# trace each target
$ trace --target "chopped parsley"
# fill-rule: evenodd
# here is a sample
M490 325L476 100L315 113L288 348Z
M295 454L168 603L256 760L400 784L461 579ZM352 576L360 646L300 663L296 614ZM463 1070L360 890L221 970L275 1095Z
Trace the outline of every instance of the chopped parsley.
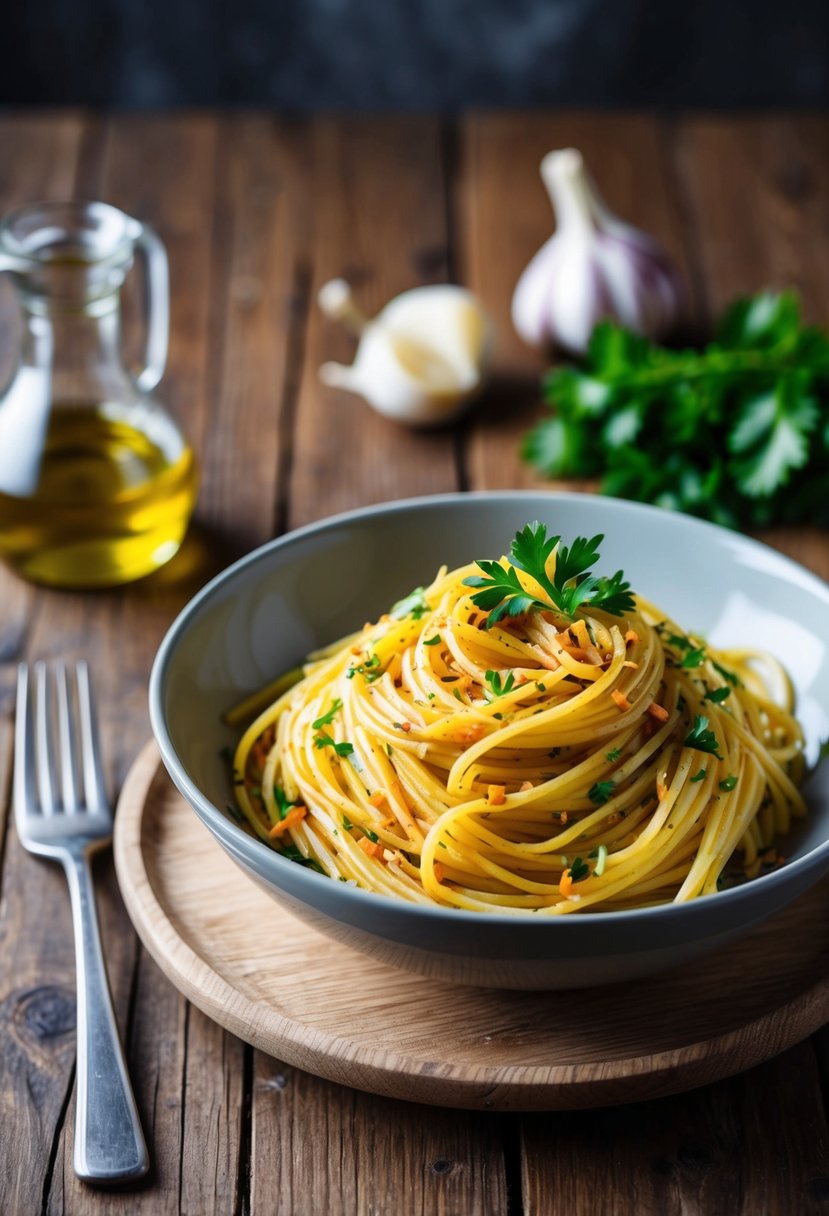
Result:
M727 777L719 782L719 789L725 792L730 792L735 788L738 782L738 777L730 773Z
M588 796L591 801L597 805L604 805L611 797L615 789L614 781L608 780L595 783L588 792Z
M484 691L488 701L492 702L496 698L505 695L511 691L515 683L515 678L514 674L511 670L503 680L499 672L492 670L487 670L485 674L485 681L486 687Z
M435 634L432 638L428 639L424 639L423 645L431 647L436 645L440 643L442 639L440 634Z
M390 614L394 619L401 620L409 617L418 620L430 610L424 596L425 587L419 586L391 607Z
M315 720L312 724L313 730L320 730L323 726L330 725L339 710L342 706L342 700L339 698L335 698L329 710L324 714Z
M707 771L705 768L701 768L693 777L692 775L689 780L694 783L703 780L707 775Z
M575 857L569 869L570 877L573 883L586 879L591 873L589 865L580 857Z
M296 846L292 844L287 844L279 850L280 855L294 862L307 868L312 869L321 874L326 873L319 863L313 858L304 856Z
M320 749L328 746L332 747L337 755L341 757L349 756L353 753L354 749L353 745L349 742L337 742L328 734L321 733L314 736L314 744L316 748Z
M619 759L621 755L621 749L617 747L606 753L606 758L609 762L613 763Z
M680 666L685 669L693 669L697 668L703 664L706 657L706 653L704 648L703 647L688 649L683 656Z
M722 759L718 751L719 744L714 732L708 729L709 719L704 715L695 715L693 725L684 741L684 746L713 755L718 759Z
M296 800L289 800L283 788L279 784L274 784L273 789L274 797L279 814L280 820L286 817L290 809L298 804Z
M712 665L719 674L730 684L735 687L740 686L741 682L735 673L728 670L715 660L711 659Z
M703 697L703 701L709 701L715 704L721 704L731 695L731 689L728 685L715 689L710 689L706 691Z
M367 682L370 683L379 679L383 673L381 667L381 661L379 655L374 654L362 663L350 666L346 672L346 678L351 679L357 674L363 674Z

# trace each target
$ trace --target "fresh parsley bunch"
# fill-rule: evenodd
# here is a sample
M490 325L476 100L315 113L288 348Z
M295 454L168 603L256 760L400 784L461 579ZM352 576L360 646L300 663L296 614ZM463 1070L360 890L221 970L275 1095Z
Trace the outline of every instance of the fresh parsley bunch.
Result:
M714 341L703 350L668 350L607 321L595 328L583 369L562 368L548 375L544 393L554 412L527 435L522 454L545 474L558 477L601 477L602 492L684 511L731 527L757 528L776 523L829 523L829 335L804 325L796 295L767 293L735 303L723 318Z

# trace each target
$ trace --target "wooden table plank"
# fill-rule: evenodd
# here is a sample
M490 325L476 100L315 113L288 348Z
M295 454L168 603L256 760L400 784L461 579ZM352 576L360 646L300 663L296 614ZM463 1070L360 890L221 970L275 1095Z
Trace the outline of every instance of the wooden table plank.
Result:
M452 446L444 432L413 433L375 414L361 398L320 385L318 367L327 360L351 363L356 342L338 325L322 316L315 301L318 290L329 278L343 277L353 284L358 304L371 316L395 294L424 282L445 280L448 273L447 221L438 123L426 117L316 119L311 140L312 156L307 201L313 217L313 266L309 268L310 295L302 374L298 392L287 523L294 526L358 505L457 488L458 481Z
M687 198L688 225L694 232L709 313L715 318L736 297L771 288L792 288L800 293L808 319L825 322L829 309L829 234L826 227L829 196L829 117L803 115L782 117L690 118L677 129L676 163Z
M68 921L68 897L62 871L23 852L9 819L10 798L4 798L0 925L4 948L0 953L0 1004L2 1024L0 1119L5 1132L0 1140L0 1191L10 1212L39 1211L48 1185L64 1110L73 1079L75 1014L72 939L59 928ZM36 198L59 199L74 194L85 125L76 115L0 118L0 207L3 211ZM18 659L21 646L38 615L38 593L4 568L0 572L2 660ZM14 667L2 667L2 704L5 712L0 731L0 786L9 796ZM7 323L10 315L8 298L2 319ZM10 331L19 342L16 320Z
M432 1109L348 1090L270 1060L265 1068L263 1059L259 1061L255 1091L252 1211L266 1210L277 1216L350 1216L369 1212L374 1216L401 1216L405 1213L449 1214L473 1213L477 1216L500 1216L507 1211L499 1120L469 1113ZM258 1177L264 1156L274 1159L268 1171L271 1190L265 1191Z
M282 522L280 509L290 444L290 396L307 300L306 264L308 232L305 210L307 184L303 153L307 132L304 124L281 122L264 115L232 115L221 121L212 246L211 333L208 354L208 392L213 399L204 446L203 486L197 515L204 526L231 538L236 553L246 551L271 538Z
M741 1076L686 1094L640 1105L525 1119L523 1129L525 1152L525 1216L561 1210L573 1216L593 1216L597 1212L642 1216L706 1216L715 1212L735 1216L789 1216L825 1212L829 1144L811 1044L805 1044Z

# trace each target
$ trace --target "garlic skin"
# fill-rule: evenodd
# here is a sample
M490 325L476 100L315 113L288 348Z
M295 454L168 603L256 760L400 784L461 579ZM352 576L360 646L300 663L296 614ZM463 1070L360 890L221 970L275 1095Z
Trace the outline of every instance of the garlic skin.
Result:
M557 219L557 230L532 259L518 281L512 300L512 321L517 332L528 345L542 347L554 343L580 355L586 351L594 326L603 319L614 319L633 331L655 338L666 332L676 320L683 299L679 274L660 245L647 234L619 220L604 204L577 149L550 152L542 161L540 171Z
M491 353L491 323L479 300L468 290L452 285L437 285L415 288L392 299L371 321L356 308L347 282L335 279L321 287L317 300L322 311L360 337L355 359L351 366L327 361L318 371L323 383L362 395L377 412L412 427L430 427L453 420L482 391L487 379Z

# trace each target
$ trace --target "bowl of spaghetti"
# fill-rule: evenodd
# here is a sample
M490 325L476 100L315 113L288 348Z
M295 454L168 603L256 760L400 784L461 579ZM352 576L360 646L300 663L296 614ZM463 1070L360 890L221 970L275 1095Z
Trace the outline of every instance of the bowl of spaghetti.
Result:
M357 511L305 527L260 548L212 580L180 614L161 646L150 681L151 720L165 765L181 792L230 857L286 909L345 945L396 966L460 983L511 988L575 988L644 976L712 950L784 907L829 870L829 782L819 760L829 731L828 587L808 571L756 541L697 520L633 503L576 494L506 492L421 498Z

